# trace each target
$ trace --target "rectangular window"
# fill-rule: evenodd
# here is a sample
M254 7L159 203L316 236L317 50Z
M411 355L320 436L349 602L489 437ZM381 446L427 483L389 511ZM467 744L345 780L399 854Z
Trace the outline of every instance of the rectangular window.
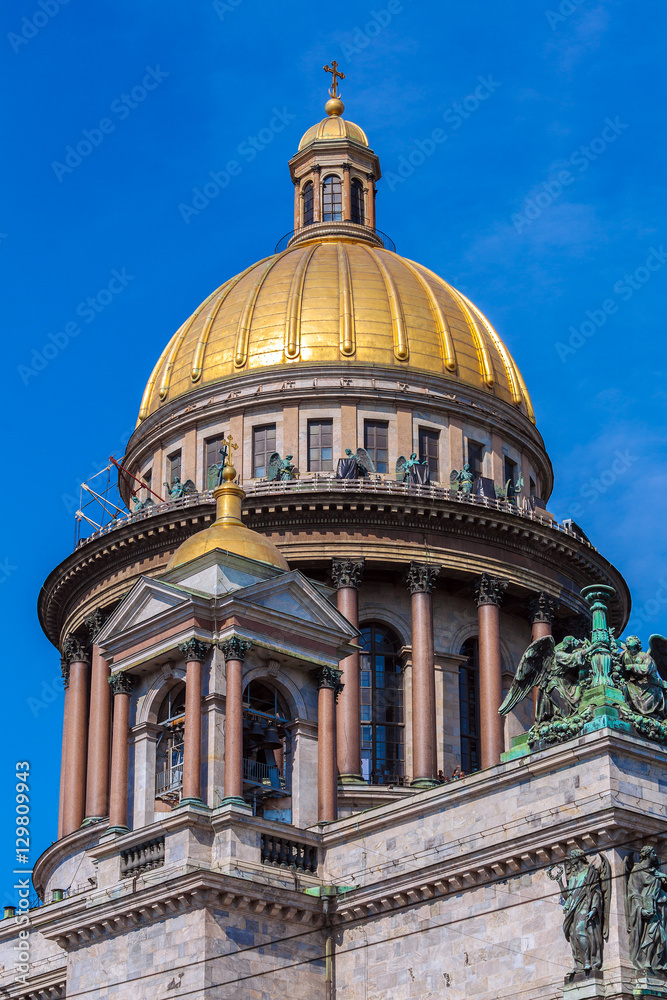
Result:
M222 461L222 456L220 452L222 447L222 436L208 439L204 442L204 488L214 488L218 474L215 470L211 471L213 466L218 464Z
M374 464L376 471L380 473L388 473L388 423L368 420L364 424L364 446Z
M181 479L181 451L179 450L167 456L168 466L168 477L170 486L176 478Z
M440 432L431 429L419 428L419 457L422 462L426 462L429 467L431 480L436 482L439 481L439 442Z
M468 456L467 460L471 471L475 479L483 475L484 445L478 442L468 439Z
M253 478L265 478L268 474L268 465L270 457L276 450L276 425L272 424L253 428Z
M529 477L529 494L531 497L536 495L536 484L535 480L531 477Z
M149 489L152 485L152 468L148 468L141 476L141 480Z
M308 421L308 471L333 471L333 420Z
M517 478L517 463L510 458L506 456L504 458L504 483L510 481L515 485Z

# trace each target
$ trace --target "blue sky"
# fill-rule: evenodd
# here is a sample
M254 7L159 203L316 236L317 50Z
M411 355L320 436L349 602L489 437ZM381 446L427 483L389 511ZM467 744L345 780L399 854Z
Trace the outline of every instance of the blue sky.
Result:
M551 507L559 518L573 516L630 583L636 607L631 623L645 640L651 631L667 631L665 387L664 325L667 269L663 44L667 15L664 4L585 0L453 3L441 0L316 5L296 0L277 5L260 0L148 0L85 5L81 0L12 0L3 6L3 129L1 251L3 289L6 429L0 581L5 624L5 750L0 768L0 793L11 810L14 760L32 762L34 857L55 837L62 699L58 655L41 634L34 607L42 580L71 551L79 483L124 449L150 369L173 331L221 281L266 255L292 226L293 191L286 164L304 130L322 117L327 83L321 66L336 58L347 75L342 87L346 116L364 126L382 164L377 225L393 237L401 254L425 263L471 297L498 328L524 373L557 475ZM230 159L239 165L222 192L195 215L183 210L213 173L225 172ZM10 885L14 833L7 823L0 834L1 886ZM84 140L91 146L79 163L66 150Z

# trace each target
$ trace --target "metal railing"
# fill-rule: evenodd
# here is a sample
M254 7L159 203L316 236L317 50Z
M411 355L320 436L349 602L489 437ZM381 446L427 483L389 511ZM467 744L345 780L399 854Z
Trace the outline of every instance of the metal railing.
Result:
M400 482L377 475L356 479L335 479L335 473L304 474L293 480L251 480L242 484L248 501L272 497L287 497L307 492L323 493L370 494L390 500L449 501L471 509L481 508L510 514L520 519L536 523L577 540L591 548L595 547L579 533L541 513L539 508L533 509L527 504L523 506L520 498L518 503L460 491L434 483L427 485ZM205 504L214 505L213 491L208 490L189 494L177 500L168 500L135 513L127 513L78 541L77 549L116 530L127 523L139 524L163 513L176 513Z
M278 253L287 248L291 241L299 237L305 238L312 235L313 240L321 236L327 236L336 235L352 237L369 238L378 245L396 253L396 246L392 238L380 230L376 228L349 220L338 220L326 221L318 220L287 233L277 242L274 253Z
M169 792L175 792L181 789L183 784L183 764L177 766L156 772L156 795L162 795Z
M291 792L291 770L286 770L282 774L277 765L272 765L243 758L243 776L245 782L279 791Z

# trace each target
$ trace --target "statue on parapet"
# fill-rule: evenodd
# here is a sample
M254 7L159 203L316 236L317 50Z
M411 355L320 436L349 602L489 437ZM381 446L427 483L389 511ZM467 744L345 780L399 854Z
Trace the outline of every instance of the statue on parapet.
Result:
M345 457L338 460L336 475L336 479L356 479L363 478L375 473L375 466L367 451L363 448L358 448L355 454L348 447L345 451Z
M657 973L664 976L667 971L667 873L660 871L660 863L654 848L649 845L642 847L638 860L632 853L625 858L625 895L630 957L635 969L648 975Z
M223 438L219 452L221 456L221 461L210 466L208 470L208 489L214 489L223 484L224 478L223 473L226 465L232 465L231 456L231 450L238 450L238 444L234 442L231 433L227 438Z
M275 452L270 455L268 466L268 481L289 481L295 479L298 473L297 467L292 464L293 455L287 455L283 460L278 452Z
M503 487L495 486L494 488L497 499L506 500L513 503L516 503L516 497L520 495L524 485L523 477L520 473L516 481L508 480Z
M412 453L407 461L404 456L400 456L396 463L396 478L398 482L405 482L411 484L422 485L426 485L430 484L430 469L428 463L419 459L416 453Z
M456 483L459 491L464 494L471 494L474 487L474 476L467 462L460 470L453 469L450 475L450 482L453 487Z
M131 499L135 509L131 512L135 514L144 511L153 506L155 506L155 502L150 495L143 501L140 501L136 495L133 495Z
M589 641L567 636L557 646L552 635L539 638L531 643L522 657L509 691L498 712L503 715L507 714L536 688L538 689L535 713L535 724L550 722L555 719L566 719L576 714L579 708L588 666L588 658L591 647Z
M667 683L664 678L667 674L667 639L661 635L654 634L649 638L649 651L643 651L640 639L636 636L629 636L624 643L616 647L614 678L619 687L623 690L627 702L632 711L642 716L663 721L667 719Z
M193 494L197 492L195 484L190 478L183 483L178 476L174 476L172 483L164 482L164 485L169 495L170 499L174 500L182 498L189 494Z
M559 882L564 913L563 932L571 948L574 962L570 977L582 972L588 974L593 971L598 971L602 968L604 943L608 939L611 895L611 871L609 863L604 855L599 855L601 863L599 867L587 861L585 852L578 848L573 848L564 863L550 866L547 870L548 877Z

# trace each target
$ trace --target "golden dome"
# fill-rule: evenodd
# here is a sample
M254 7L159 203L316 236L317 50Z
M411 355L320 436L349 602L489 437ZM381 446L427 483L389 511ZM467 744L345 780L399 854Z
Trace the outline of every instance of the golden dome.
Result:
M534 422L533 408L523 378L504 344L483 314L463 295L430 270L392 252L360 240L326 237L299 243L252 265L214 291L179 329L166 347L146 386L139 415L139 423L162 405L203 385L218 383L234 376L263 369L288 373L296 366L334 365L343 373L348 366L393 369L399 379L413 371L424 372L473 387L517 407Z
M230 482L226 482L215 490L214 495L217 502L217 519L211 526L196 533L184 541L175 552L168 564L167 571L186 564L206 553L218 549L279 568L288 572L289 565L284 557L270 540L245 526L241 519L242 501L245 495L243 489ZM234 469L227 465L225 472L230 471L235 476Z
M369 142L364 132L359 126L332 113L330 117L325 118L321 121L307 130L300 141L298 149L300 151L313 142L320 140L332 140L344 138L350 139L369 148ZM327 107L332 103L328 102Z

